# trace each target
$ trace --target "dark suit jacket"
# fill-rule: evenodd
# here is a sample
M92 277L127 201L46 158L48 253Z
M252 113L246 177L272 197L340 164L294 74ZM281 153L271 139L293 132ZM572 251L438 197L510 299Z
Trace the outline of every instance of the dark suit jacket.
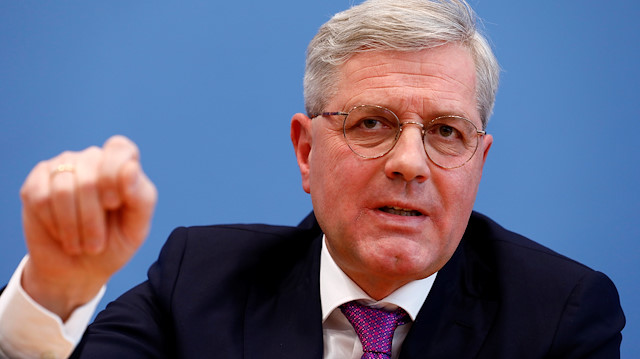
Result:
M149 270L149 279L107 306L87 331L73 357L86 358L322 358L323 349L319 284L319 269L322 234L312 214L297 228L260 225L237 225L179 228L173 232L163 249L158 260ZM608 358L618 358L624 318L616 289L608 277L503 228L484 216L474 213L459 247L449 262L441 270L403 345L400 358Z

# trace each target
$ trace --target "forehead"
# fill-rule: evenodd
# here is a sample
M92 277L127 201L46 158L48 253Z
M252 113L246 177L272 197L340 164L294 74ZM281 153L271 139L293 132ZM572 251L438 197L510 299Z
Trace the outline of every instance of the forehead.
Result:
M418 115L423 118L448 114L460 115L470 119L479 121L476 103L476 77L473 59L466 48L450 43L436 48L410 52L386 51L375 51L359 53L353 56L339 68L336 93L330 102L332 109L347 110L356 105L367 104L381 105L395 111L399 117Z

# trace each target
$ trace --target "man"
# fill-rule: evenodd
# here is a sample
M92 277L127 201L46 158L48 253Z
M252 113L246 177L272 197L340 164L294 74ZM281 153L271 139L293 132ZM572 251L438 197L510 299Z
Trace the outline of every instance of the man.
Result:
M305 80L306 113L292 116L291 137L302 177L303 189L311 195L314 211L297 228L250 225L180 228L172 233L145 282L123 295L97 317L73 352L73 357L108 357L325 358L618 358L624 319L615 287L607 277L504 229L472 210L483 168L494 138L485 132L497 88L498 66L486 41L475 29L474 16L467 4L459 1L371 0L335 16L321 28L309 47ZM108 278L130 258L147 234L157 192L140 168L136 146L124 137L113 137L101 148L62 154L35 167L22 188L25 229L30 254L0 297L0 344L7 355L41 355L46 349L63 356L74 350L74 333L82 333L90 311ZM31 326L41 312L66 324L43 330L48 339L39 347ZM33 311L31 299L46 308Z

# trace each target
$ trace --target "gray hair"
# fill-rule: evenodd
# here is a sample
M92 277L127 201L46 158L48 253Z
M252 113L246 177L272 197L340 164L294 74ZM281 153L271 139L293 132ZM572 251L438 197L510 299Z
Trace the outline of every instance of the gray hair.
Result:
M308 46L304 85L305 108L308 114L320 113L336 92L336 82L339 66L343 64L354 54L367 51L413 51L437 47L447 43L458 43L469 49L476 66L476 89L478 110L484 129L492 112L497 90L500 68L486 38L476 30L476 14L464 0L367 0L361 4L339 13L322 26Z

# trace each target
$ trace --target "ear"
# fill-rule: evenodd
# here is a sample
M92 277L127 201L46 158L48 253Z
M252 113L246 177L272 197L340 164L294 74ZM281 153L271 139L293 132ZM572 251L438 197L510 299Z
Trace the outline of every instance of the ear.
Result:
M310 183L309 179L310 173L310 161L312 140L311 129L311 119L302 113L297 113L292 117L291 124L291 130L290 134L292 142L301 174L302 185L305 192L310 193Z
M492 135L487 134L486 136L485 134L483 141L484 145L484 149L482 153L483 159L482 157L482 162L483 166L486 161L488 154L493 142L493 138Z

